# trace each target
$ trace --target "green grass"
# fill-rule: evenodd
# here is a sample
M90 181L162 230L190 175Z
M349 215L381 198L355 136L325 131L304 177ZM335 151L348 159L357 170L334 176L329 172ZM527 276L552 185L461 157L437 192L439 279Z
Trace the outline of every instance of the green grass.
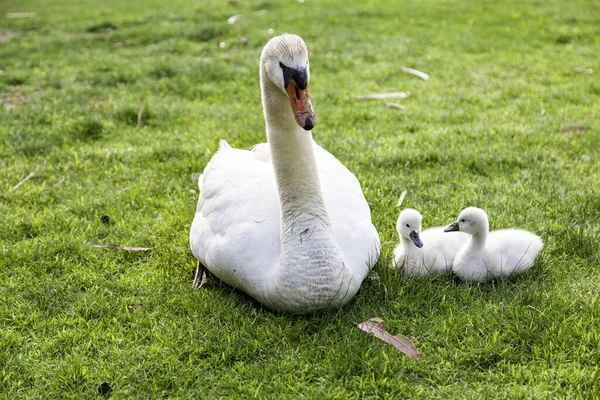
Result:
M5 0L0 3L0 33L14 34L0 49L0 398L94 398L102 381L110 382L112 398L469 398L597 398L600 387L600 132L600 4L593 1L499 1L351 2L202 1L77 1ZM222 138L243 149L265 139L258 83L258 58L269 28L301 34L308 44L311 57L311 96L320 121L313 136L360 178L382 241L382 257L354 301L341 310L305 317L272 314L240 293L228 290L190 291L194 261L188 247L188 233L198 197L189 175L203 169ZM409 190L404 205L421 210L426 226L448 224L468 204L487 209L492 228L519 227L540 233L546 245L534 269L515 281L473 286L454 282L451 277L408 279L388 268L395 243L396 200L403 189ZM421 362L415 363L354 325L377 315L391 333L408 335L420 349ZM381 107L384 102L355 100L356 94L410 90L405 112ZM89 248L91 242L153 247L150 253L129 253ZM432 77L425 82L400 71L401 65L423 70ZM36 11L35 18L7 19L6 13ZM563 131L565 124L583 124L584 131ZM230 26L226 18L240 13L247 17ZM31 172L36 175L14 191L10 189ZM594 74L573 72L577 67L594 68Z

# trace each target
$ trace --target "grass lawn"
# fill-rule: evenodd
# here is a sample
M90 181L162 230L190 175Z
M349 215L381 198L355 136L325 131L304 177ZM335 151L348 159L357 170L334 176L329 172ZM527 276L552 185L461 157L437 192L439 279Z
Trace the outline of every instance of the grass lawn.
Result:
M597 398L600 388L600 2L587 0L425 1L234 1L3 0L0 4L0 254L0 398L95 398L102 382L109 382L112 398L463 398ZM194 261L187 242L198 194L190 175L203 169L223 137L235 147L247 148L265 139L258 81L258 57L270 36L288 31L304 37L311 55L311 96L320 122L313 132L316 140L352 170L361 181L382 241L382 256L354 301L340 310L308 317L273 314L242 294L225 289L191 291ZM450 277L409 279L389 267L397 240L395 203L402 190L409 190L403 205L421 210L425 227L451 223L463 207L474 204L487 210L492 228L521 227L541 235L546 244L533 270L515 280L479 285L457 283ZM379 316L390 333L407 335L418 347L422 360L417 364L390 346L359 330L355 324ZM383 100L356 100L356 95L410 90L404 111L383 107ZM99 242L153 248L147 253L90 248ZM403 65L429 73L427 82L399 70ZM32 18L7 18L15 12L36 12ZM226 21L233 15L245 15L233 25ZM13 190L30 172L35 175Z

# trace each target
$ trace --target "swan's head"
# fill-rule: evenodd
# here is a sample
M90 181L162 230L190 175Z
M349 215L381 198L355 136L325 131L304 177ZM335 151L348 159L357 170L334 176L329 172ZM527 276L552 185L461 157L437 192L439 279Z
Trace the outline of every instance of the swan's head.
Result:
M303 40L299 36L291 34L285 34L272 38L265 46L261 55L261 69L266 73L266 77L280 90L289 97L290 104L297 124L305 130L310 130L316 125L317 121L309 95L308 86L310 74L307 48Z
M445 232L460 231L472 235L480 233L489 229L487 214L482 209L474 207L467 207L459 215L458 220L450 225L444 230Z
M421 214L416 210L408 208L402 211L399 216L396 226L398 233L400 237L407 240L411 240L417 248L421 248L423 245L420 239L421 226L422 218Z

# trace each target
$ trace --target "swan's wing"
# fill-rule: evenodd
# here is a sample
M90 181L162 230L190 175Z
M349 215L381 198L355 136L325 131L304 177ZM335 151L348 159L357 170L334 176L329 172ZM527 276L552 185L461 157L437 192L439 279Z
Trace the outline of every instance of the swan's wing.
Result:
M265 145L256 145L253 151L233 149L226 142L222 141L219 150L213 157L203 172L202 181L198 184L202 188L190 233L190 245L194 256L222 281L234 287L240 288L243 281L245 290L251 295L256 291L263 292L269 276L276 265L279 254L279 205L273 169L265 154Z
M379 256L380 248L379 236L371 221L371 215L369 206L365 198L360 185L355 175L351 172L330 153L315 144L315 154L323 194L334 228L335 234L347 265L362 282L368 271L376 262Z
M537 255L542 248L543 244L540 238L536 235L524 230L516 229L505 229L490 232L487 239L486 250L486 262L494 266L494 276L503 276L524 271L532 266Z

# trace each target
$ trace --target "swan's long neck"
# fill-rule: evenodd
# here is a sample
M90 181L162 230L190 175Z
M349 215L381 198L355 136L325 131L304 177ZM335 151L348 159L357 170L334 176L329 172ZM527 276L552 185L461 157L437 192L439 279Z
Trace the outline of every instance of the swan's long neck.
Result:
M280 237L281 243L279 265L274 277L274 289L279 309L296 308L304 304L321 308L338 301L348 285L341 252L332 229L332 224L323 197L314 152L314 147L311 133L302 129L295 121L288 97L277 88L265 75L261 69L261 91L268 138L280 201L281 225Z
M401 238L401 243L404 250L405 254L409 255L414 255L418 254L422 252L422 249L419 248L415 246L413 242L410 238L402 237Z
M479 254L483 252L485 248L488 234L489 232L489 227L486 222L485 226L482 225L478 231L472 234L469 243L469 249L472 254Z

